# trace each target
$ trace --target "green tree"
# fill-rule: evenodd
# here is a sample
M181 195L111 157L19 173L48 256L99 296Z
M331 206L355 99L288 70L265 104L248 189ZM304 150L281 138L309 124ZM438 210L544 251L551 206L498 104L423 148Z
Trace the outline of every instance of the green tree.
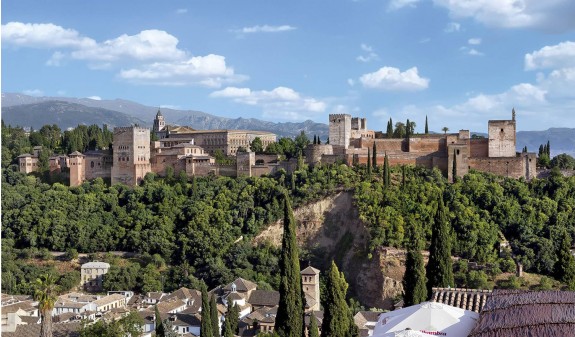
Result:
M55 282L55 277L51 274L42 274L36 281L34 285L34 298L38 303L38 308L40 312L41 320L40 337L53 337L52 328L52 311L56 302L59 289Z
M376 168L377 170L377 152L375 140L373 144L372 155L372 163L374 171Z
M406 127L404 123L400 122L396 122L394 131L393 133L395 138L404 138L406 135Z
M144 268L141 280L142 292L146 293L151 292L161 291L162 289L161 274L154 265L150 263Z
M451 254L451 242L449 221L441 193L438 199L438 204L432 230L432 237L431 239L429 261L427 266L426 273L428 279L427 286L428 295L432 293L432 287L454 287L454 281Z
M568 233L564 233L562 240L557 252L557 260L555 264L554 271L555 277L562 282L565 283L570 290L575 290L575 260L574 256L570 253L571 243L571 238Z
M452 181L455 183L457 180L457 159L456 150L454 149L453 157L452 168Z
M214 337L213 326L211 319L211 311L210 307L211 307L206 285L203 282L201 288L202 297L201 314L201 318L200 337Z
M429 133L428 124L428 118L426 114L425 125L425 134L428 134Z
M449 128L447 127L443 127L442 130L444 132L445 136L446 134L449 130Z
M156 304L154 307L155 313L155 321L154 319L155 325L155 332L157 337L165 337L165 328L158 308Z
M348 285L343 274L338 269L333 260L327 273L325 283L324 317L322 324L322 337L335 337L350 336L354 324L346 299Z
M407 253L405 265L406 270L403 279L403 283L404 293L403 298L405 307L421 303L427 300L428 296L426 283L427 283L425 272L425 267L423 257L420 250L421 248L421 244L418 235L414 229L412 235L412 242L409 246Z
M212 326L213 337L220 337L220 328L219 323L217 306L216 302L215 297L214 295L211 296L210 305L210 319Z
M393 138L393 123L391 118L390 118L387 125L386 136L388 138Z
M225 320L223 332L223 337L233 337L238 331L239 314L239 310L238 306L234 304L233 306L228 306L228 309L225 315Z
M227 318L224 322L223 332L222 336L225 337L234 337L234 334L231 328L230 323L228 319Z
M280 277L280 285L279 287L280 299L275 322L275 331L282 337L301 337L304 331L304 298L301 283L300 267L296 237L296 224L293 215L290 202L286 194L284 197L284 224L282 243L282 248L279 261Z
M250 144L250 150L253 152L257 153L257 154L265 152L264 151L263 144L261 138L259 137L255 137Z
M368 177L370 177L372 173L371 155L370 150L368 147L367 164L367 171Z
M384 186L387 188L389 188L390 184L390 172L389 161L387 153L385 153L384 162L384 169L383 173L384 177Z
M310 322L308 330L309 330L308 337L319 337L319 332L317 320L313 311L312 311L310 315Z

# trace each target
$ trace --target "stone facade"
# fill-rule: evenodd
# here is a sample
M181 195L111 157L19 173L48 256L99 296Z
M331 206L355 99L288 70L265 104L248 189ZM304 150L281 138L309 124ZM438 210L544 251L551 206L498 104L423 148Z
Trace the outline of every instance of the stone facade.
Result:
M110 267L108 263L96 261L86 263L81 266L81 284L86 291L93 291L97 292L103 290L102 286L103 284L103 277L108 271Z
M131 127L122 127L114 128L113 153L113 161L111 173L111 184L120 183L133 186L138 184L144 177L147 173L152 172L150 161L151 154L150 149L150 129L133 126Z
M531 179L536 176L536 155L532 153L520 154L516 152L516 129L515 112L510 120L494 120L488 122L488 139L471 138L469 130L461 130L457 133L449 134L412 135L409 139L375 138L376 132L367 130L365 120L352 117L346 114L334 114L329 116L329 136L331 148L320 148L315 145L308 147L306 154L310 153L307 162L312 165L320 161L330 163L338 160L342 160L349 164L356 162L360 164L367 164L368 151L376 147L376 165L383 165L385 155L387 154L390 165L416 165L430 168L437 167L445 173L449 180L453 180L453 164L456 164L456 174L461 177L473 169L479 171L488 172L508 177Z

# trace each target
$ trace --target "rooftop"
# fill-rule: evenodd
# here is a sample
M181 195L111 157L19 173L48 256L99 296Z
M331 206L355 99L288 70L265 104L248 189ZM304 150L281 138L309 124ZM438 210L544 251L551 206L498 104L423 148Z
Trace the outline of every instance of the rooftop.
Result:
M109 264L105 262L95 261L91 261L93 262L89 262L82 265L81 268L110 268L110 264ZM72 156L75 152L71 154Z

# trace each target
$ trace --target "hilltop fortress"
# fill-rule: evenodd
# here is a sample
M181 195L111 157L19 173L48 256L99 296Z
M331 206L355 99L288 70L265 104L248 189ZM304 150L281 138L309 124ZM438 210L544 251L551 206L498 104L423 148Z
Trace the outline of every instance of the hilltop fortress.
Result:
M54 156L49 159L50 173L69 172L70 186L77 186L88 180L99 178L110 179L112 184L119 183L133 186L142 181L146 174L152 172L165 177L171 169L175 176L183 171L187 177L214 175L233 176L259 176L276 172L281 168L292 173L296 167L296 160L281 161L278 155L270 155L239 151L240 148L249 149L250 143L257 137L261 139L264 148L276 141L276 135L268 132L243 130L194 130L188 127L166 125L163 115L158 110L152 130L136 126L114 128L112 150L80 152ZM531 179L536 176L536 153L516 153L516 128L515 111L511 120L492 120L488 122L488 138L471 138L469 130L461 130L457 133L443 134L417 134L402 138L383 138L385 134L367 129L367 120L346 114L329 114L329 144L309 144L305 150L306 163L313 166L318 163L366 164L374 148L376 165L383 165L386 154L390 165L413 165L440 169L451 180L456 164L456 174L461 177L472 169L508 177ZM35 148L34 153L18 156L20 172L29 173L38 170L39 149ZM235 163L229 165L217 164L213 156L216 151L235 158ZM151 131L157 140L151 141Z
M479 171L492 173L506 177L531 179L536 176L536 153L516 153L516 126L515 111L512 111L512 120L489 120L488 125L488 138L472 138L469 130L461 130L457 133L443 134L418 134L412 135L408 138L385 138L377 137L385 134L367 129L367 122L365 118L357 118L347 114L329 114L329 144L319 145L310 145L306 152L307 161L311 164L320 162L327 163L343 160L349 165L353 163L366 164L368 160L368 153L375 148L377 165L383 165L385 154L391 166L402 165L415 165L430 168L439 168L442 172L447 173L448 179L452 181L453 167L455 162L457 176L463 176L472 169Z

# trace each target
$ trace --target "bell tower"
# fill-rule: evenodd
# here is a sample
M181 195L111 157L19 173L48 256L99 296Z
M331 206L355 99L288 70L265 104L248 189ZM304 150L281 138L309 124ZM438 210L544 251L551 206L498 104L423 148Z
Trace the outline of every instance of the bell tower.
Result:
M319 277L320 271L317 269L310 266L301 271L302 282L302 286L305 296L306 302L305 307L306 311L316 311L320 310L320 282Z

